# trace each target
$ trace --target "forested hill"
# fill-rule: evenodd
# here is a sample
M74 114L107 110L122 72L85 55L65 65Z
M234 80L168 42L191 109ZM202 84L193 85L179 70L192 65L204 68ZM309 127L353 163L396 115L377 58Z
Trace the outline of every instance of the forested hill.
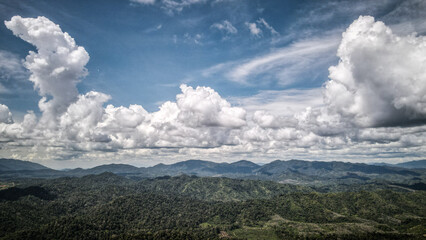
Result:
M27 171L35 170L39 170L48 169L48 168L40 164L27 161L16 160L14 159L9 159L1 158L0 161L0 172L11 171L22 171L29 170Z
M235 179L186 176L133 180L110 173L104 173L99 175L90 175L79 178L73 177L22 181L15 187L0 191L0 239L244 239L424 239L426 219L426 193L422 191L413 191L397 192L388 190L335 193L318 193L309 188L266 181L241 180ZM36 189L44 195L37 195L30 189Z
M261 166L252 162L244 160L232 163L220 163L198 160L189 160L169 165L161 164L152 167L140 168L124 164L117 164L103 165L88 169L76 169L60 171L47 168L41 165L29 162L7 159L0 159L0 179L33 178L53 178L67 176L82 176L106 172L110 172L131 178L150 178L162 176L176 176L184 174L201 176L228 177L232 178L249 179L270 180L280 182L284 182L302 184L306 184L314 182L325 183L332 181L348 184L379 180L384 181L390 180L397 183L404 184L412 184L425 181L426 169L413 169L384 165L383 166L358 163L332 162L307 161L297 160L282 161L278 160ZM418 163L410 162L414 164L406 163L407 166L419 165Z
M426 168L426 160L418 160L416 161L412 161L401 163L396 164L395 166L399 167L410 168Z

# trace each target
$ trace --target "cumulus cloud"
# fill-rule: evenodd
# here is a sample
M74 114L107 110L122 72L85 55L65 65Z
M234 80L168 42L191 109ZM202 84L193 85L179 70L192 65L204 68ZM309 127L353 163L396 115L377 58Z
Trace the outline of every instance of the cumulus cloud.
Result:
M375 22L374 18L361 16L351 24L343 35L337 54L340 60L338 65L330 67L330 80L325 85L325 100L331 110L360 126L365 127L403 125L417 123L424 123L426 119L426 37L418 36L414 34L406 36L398 36L392 33L392 30L380 21Z
M185 85L181 85L182 94L177 95L177 105L180 110L178 117L180 119L188 125L193 126L217 126L234 128L242 127L245 123L245 117L246 113L244 109L236 107L231 107L230 103L220 97L219 94L212 89L207 87L198 87L194 89Z
M93 91L80 95L75 86L80 79L88 73L84 67L89 57L84 48L77 46L72 38L61 30L59 26L44 17L32 18L13 17L10 21L5 22L8 28L12 30L14 34L36 46L38 52L30 52L25 61L25 65L31 73L30 79L34 84L42 98L39 105L42 115L39 120L32 111L26 115L23 122L18 124L13 123L9 110L5 105L0 105L0 119L2 123L2 136L11 138L18 142L22 139L45 139L39 145L53 145L81 151L98 150L112 150L130 148L187 147L215 147L225 144L235 144L238 140L234 130L244 127L246 123L246 113L244 109L232 106L211 88L205 87L193 88L185 85L181 86L182 93L176 96L176 102L165 102L156 113L148 113L141 105L131 105L127 107L103 106L110 100L110 96L103 93ZM50 120L48 125L45 120Z
M45 17L33 18L14 17L5 24L14 34L36 46L37 51L29 53L23 65L31 72L30 78L42 98L39 106L43 116L39 117L33 112L27 112L22 122L14 122L8 107L0 103L0 137L3 157L10 156L27 159L41 158L52 159L63 159L83 155L89 159L97 159L101 157L120 158L135 155L170 157L179 153L187 156L232 157L252 159L261 157L280 158L284 155L294 157L325 156L330 160L339 157L375 156L379 154L384 157L394 156L393 151L407 151L407 147L420 154L425 154L426 127L422 125L406 127L393 127L423 122L425 115L425 38L414 35L398 36L382 23L370 17L360 17L344 33L338 52L339 64L330 68L330 80L326 82L323 89L325 102L321 102L321 89L301 90L265 91L248 98L230 99L240 107L234 106L211 88L180 85L181 93L176 96L176 100L165 102L156 112L147 112L141 105L119 106L107 105L111 97L106 94L94 91L83 94L77 93L76 84L88 73L84 67L90 57L84 49L76 45L74 39ZM240 65L234 69L234 77L243 79L253 74L277 69L311 54L326 53L335 46L334 42L305 41L271 53Z
M87 76L87 71L84 67L89 60L89 56L85 49L77 45L72 37L67 33L62 32L59 26L45 17L31 18L23 18L19 16L15 16L9 21L5 21L6 27L12 31L17 36L31 44L37 48L37 52L30 51L24 62L24 66L31 72L30 79L38 90L42 98L39 103L40 109L43 113L42 123L54 126L56 120L56 116L66 111L67 107L78 98L78 93L76 85L82 77ZM52 99L48 100L50 96Z
M391 29L380 22L375 22L373 17L359 17L343 34L337 55L340 59L339 64L329 68L330 80L326 82L323 89L324 105L309 107L305 110L291 115L283 113L277 115L272 108L267 111L259 110L255 111L251 118L253 122L243 135L249 145L271 150L279 148L309 148L311 152L316 149L324 154L324 150L332 148L335 154L339 153L360 155L367 154L374 157L392 156L392 151L399 151L406 147L415 148L423 144L425 135L424 126L425 119L424 110L426 81L425 72L425 37L420 37L413 34L406 36L400 36L393 34ZM238 71L233 71L234 77L248 76L260 66L275 61L275 55L279 60L279 55L272 54L267 58L262 58L240 66ZM419 127L406 127L413 124L424 125ZM423 153L423 148L417 149ZM257 109L262 104L257 104Z
M12 116L11 112L10 112L8 107L6 105L0 104L0 123L11 123L13 122L12 117Z

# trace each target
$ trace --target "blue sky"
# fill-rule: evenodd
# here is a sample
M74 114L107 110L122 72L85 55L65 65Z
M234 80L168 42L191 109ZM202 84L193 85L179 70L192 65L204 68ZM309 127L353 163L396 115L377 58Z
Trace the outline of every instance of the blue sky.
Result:
M379 18L396 4L387 4L379 8L370 8L365 2L358 12L351 9L341 10L355 4L348 2L337 3L312 1L248 1L236 0L199 3L195 3L181 10L165 9L160 1L152 5L123 1L2 1L1 21L9 20L14 14L26 17L45 16L54 22L76 39L78 45L84 46L90 55L91 59L87 66L90 74L77 86L81 92L96 90L110 94L114 105L142 104L148 111L156 110L161 102L172 100L179 91L178 86L182 83L212 87L225 97L253 95L261 90L320 87L327 79L328 71L326 66L337 62L337 58L329 55L321 68L304 69L288 80L289 84L281 85L275 76L256 75L250 76L250 85L229 81L229 77L218 74L211 76L202 76L202 71L218 64L236 61L242 61L261 56L300 41L304 41L332 34L338 35L355 19L361 14L374 15ZM23 59L32 46L24 41L19 41L3 24L1 28L0 48L16 54ZM8 104L13 111L32 109L37 110L34 99L38 99L37 93L33 92L31 98L26 97L27 101L14 104L9 98L2 96L2 101ZM216 23L222 23L226 20L230 22L238 32L232 33L212 27ZM262 32L259 36L252 35L246 23L256 23ZM257 22L263 18L278 34L273 34L266 28ZM32 88L31 84L26 83L26 88ZM198 34L200 39L195 39Z
M406 36L415 32L419 38L426 33L424 3L415 0L405 1L391 0L369 1L314 1L176 0L87 1L43 0L26 1L0 0L0 22L9 21L14 16L25 18L45 17L70 35L78 46L82 46L91 58L85 66L89 75L77 79L77 91L83 95L91 91L107 94L110 98L101 105L111 104L116 107L138 104L149 113L155 113L167 101L175 102L178 94L182 93L181 83L194 88L198 86L211 88L233 107L244 109L247 129L238 134L238 140L228 138L234 129L227 129L225 135L202 147L217 148L233 145L244 145L244 149L229 150L230 155L223 159L238 160L235 155L243 151L245 156L267 161L280 155L274 148L260 147L246 139L247 133L253 130L260 112L269 112L274 119L273 127L259 124L269 134L291 127L284 118L295 115L298 120L306 108L313 109L326 105L343 119L354 112L347 112L347 108L322 100L330 97L322 94L330 79L330 66L337 66L343 56L336 56L339 45L342 41L342 33L361 16L372 16L376 22L382 21L397 36ZM8 107L14 123L22 122L28 111L34 111L36 116L42 119L44 114L39 105L40 98L44 96L50 101L52 94L42 95L28 78L35 73L24 66L23 62L29 51L37 51L36 47L14 35L14 29L0 23L0 103ZM352 122L348 128L355 129L356 134L342 134L341 139L352 139L351 143L346 142L345 148L356 148L360 130L397 131L375 127L390 127L389 116L401 110L395 99L395 109L390 110L385 106L375 112L388 111L378 116L373 114L368 119L357 117L370 112L364 109L352 116L358 122ZM36 159L43 159L53 166L63 166L53 161L59 159L80 159L88 152L111 151L121 153L127 149L165 149L154 154L168 155L169 143L164 145L162 139L153 144L112 147L88 148L71 146L67 141L63 147L68 152L61 157L42 154ZM178 146L179 156L168 161L182 160L188 157L213 158L218 157L211 153L187 154L192 151L198 151L200 146L190 145ZM31 160L29 150L19 151L8 145L3 155L7 157L14 156ZM422 123L424 114L420 110L412 116L402 117L395 125L409 124L413 121ZM363 161L371 154L378 157L379 151L367 154L354 149L353 156L347 159ZM396 153L390 157L394 162L401 158L400 149L387 146L387 151ZM307 136L311 133L325 141L319 130L310 132L299 123L297 131L306 131ZM306 157L298 150L285 143L290 152L289 157ZM231 126L219 119L217 124L222 129ZM49 147L26 142L27 146L45 148ZM412 150L406 150L401 156L412 156ZM269 140L268 146L276 145L277 139ZM140 155L128 153L136 160ZM343 82L336 73L335 81ZM4 132L3 138L12 141ZM265 120L270 116L266 115L259 118ZM423 80L415 84L425 85ZM89 166L96 163L84 163ZM370 53L362 56L368 58ZM420 140L425 140L422 134ZM142 165L151 163L136 163Z

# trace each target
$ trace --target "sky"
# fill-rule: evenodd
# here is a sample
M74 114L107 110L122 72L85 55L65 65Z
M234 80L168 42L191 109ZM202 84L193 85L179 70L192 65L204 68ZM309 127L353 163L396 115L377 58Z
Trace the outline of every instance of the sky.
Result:
M137 166L149 166L192 159L200 159L218 162L231 162L243 159L264 164L277 159L300 159L304 160L395 163L426 158L426 1L418 0L335 1L187 0L95 0L91 1L39 0L0 0L0 157L32 161L57 169L94 166L112 163L125 163Z

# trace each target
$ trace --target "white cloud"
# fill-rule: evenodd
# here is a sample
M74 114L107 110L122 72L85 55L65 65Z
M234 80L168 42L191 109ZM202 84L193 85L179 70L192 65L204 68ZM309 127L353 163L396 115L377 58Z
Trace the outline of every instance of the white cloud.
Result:
M129 0L132 2L143 4L149 5L152 4L153 4L157 1L155 0Z
M251 22L246 22L245 24L248 28L252 36L259 37L261 36L263 32L262 27L265 31L265 29L270 32L271 36L275 37L280 35L269 23L268 24L264 18L259 18L256 22L250 23Z
M182 94L177 95L177 105L180 111L178 118L187 125L195 127L206 126L217 126L235 128L241 127L245 125L245 116L246 112L241 108L231 107L230 103L220 97L219 94L212 89L207 87L198 87L194 89L185 85L181 85Z
M273 79L282 85L287 85L294 82L297 76L299 76L306 72L306 68L315 69L327 66L324 64L330 64L332 53L337 47L339 38L333 35L318 39L310 39L298 42L286 47L280 49L276 49L272 52L255 58L246 60L241 63L235 64L235 62L233 68L225 75L231 80L243 84L247 84L257 76L264 75L266 79Z
M359 126L379 126L402 125L426 120L426 37L417 37L416 35L400 36L393 34L391 29L382 22L375 22L373 17L361 17L352 23L344 34L337 54L340 58L339 65L330 67L330 79L325 86L325 97L330 109L345 117Z
M206 87L198 87L194 89L185 85L181 86L182 94L177 95L176 102L165 102L156 113L147 113L140 104L127 107L102 106L111 98L107 94L92 91L83 95L78 95L75 85L86 72L84 67L89 57L82 47L76 46L74 41L67 33L63 33L59 27L46 18L27 18L15 17L5 24L18 36L36 46L38 52L30 52L25 64L31 73L31 81L38 87L40 96L52 96L50 101L42 100L39 106L43 114L40 120L31 112L26 115L22 123L11 123L11 115L7 107L2 105L0 131L3 138L8 138L17 144L32 145L48 147L54 146L81 151L103 150L114 151L118 149L136 148L213 147L230 144L236 144L236 138L234 129L238 129L246 125L245 110L237 107L232 107L230 103L223 99L213 89ZM47 115L51 120L48 125L44 121ZM72 97L64 98L68 92L73 93ZM68 74L62 75L65 70ZM201 35L194 38L200 39Z
M6 105L0 104L0 123L11 123L13 122L12 117L12 116L11 112L10 112L8 107Z
M183 37L184 38L184 42L189 43L194 43L198 45L202 45L203 43L202 44L203 35L201 34L196 34L192 35L188 33L185 33Z
M219 23L213 23L215 24L211 25L211 28L215 28L226 33L227 34L235 34L239 31L227 20L225 20Z
M295 114L305 111L307 107L316 108L323 106L323 88L315 88L313 89L298 89L276 90L267 90L261 91L257 94L246 97L233 97L229 98L231 103L240 106L245 109L250 113L253 113L257 111L265 111L273 114L277 116L292 116Z
M184 8L186 8L190 7L195 4L199 4L208 2L208 0L158 0L160 1L154 0L130 0L131 2L136 3L143 5L153 5L157 3L156 5L160 6L167 14L172 15L182 12Z
M76 85L83 76L87 75L87 71L84 67L89 60L89 56L83 47L77 46L73 38L67 33L62 32L59 26L55 24L45 17L31 18L23 18L19 16L15 16L9 21L5 21L6 27L12 31L15 35L32 44L37 48L37 52L30 51L23 65L31 72L30 81L32 81L42 97L39 103L40 110L43 112L42 124L54 125L58 114L65 112L68 106L77 99L78 93ZM51 95L52 99L48 100Z
M382 23L367 17L361 17L352 24L343 36L338 53L341 60L338 65L330 68L330 80L323 89L300 90L264 91L254 96L243 98L223 99L213 88L181 85L181 93L176 96L176 100L163 103L158 111L149 113L141 105L120 106L106 105L110 98L107 94L93 91L81 95L77 91L75 85L86 73L84 67L89 57L84 48L78 47L70 36L46 18L25 18L15 17L5 23L17 36L35 45L38 52L30 52L25 65L31 73L31 80L38 89L41 97L50 96L50 100L42 100L40 106L43 115L39 119L33 111L26 114L22 122L14 123L8 107L0 104L0 123L1 157L13 157L25 159L64 159L75 158L86 161L96 160L100 158L121 159L131 157L148 161L155 156L173 162L178 156L184 159L191 156L209 159L270 159L288 157L326 160L371 159L377 157L396 158L402 153L416 153L415 159L425 155L426 125L407 127L374 127L384 123L396 123L388 118L397 119L399 125L422 121L425 111L425 38L414 36L397 36ZM321 39L303 41L251 60L231 64L233 76L246 82L250 76L275 71L305 59L315 59L335 48L335 37ZM315 61L309 60L300 65L307 67ZM321 90L325 93L326 103L321 101ZM44 118L54 119L45 125ZM226 64L217 68L229 70ZM374 95L370 94L367 88L374 89ZM370 102L367 108L361 103ZM399 115L393 115L396 108Z
M257 27L256 23L251 23L247 22L245 23L248 28L250 31L251 35L258 37L259 37L262 32L262 30L261 29Z
M278 36L279 34L275 29L262 18L259 18L259 20L257 20L257 24L258 23L262 25L267 29L269 30L272 36Z
M426 2L422 0L407 0L403 1L400 1L393 10L385 15L382 19L385 22L391 27L394 32L403 35L409 34L415 32L422 35L426 34L426 21L425 23L426 15Z
M174 0L162 0L162 7L167 13L172 15L173 14L176 12L178 13L182 11L185 8L195 4L198 4L206 2L206 0L182 0L178 1Z
M159 24L155 26L147 29L143 32L148 33L155 32L161 30L163 26L161 25L163 24Z
M101 93L92 91L84 95L79 96L78 100L70 105L65 113L60 116L60 124L59 122L62 137L66 140L69 140L81 142L92 142L105 141L109 137L104 133L99 133L97 127L98 123L102 121L105 111L102 105L109 100L111 96Z

